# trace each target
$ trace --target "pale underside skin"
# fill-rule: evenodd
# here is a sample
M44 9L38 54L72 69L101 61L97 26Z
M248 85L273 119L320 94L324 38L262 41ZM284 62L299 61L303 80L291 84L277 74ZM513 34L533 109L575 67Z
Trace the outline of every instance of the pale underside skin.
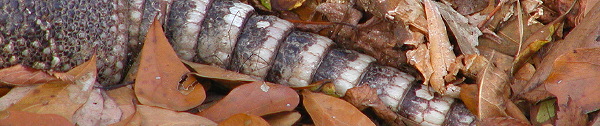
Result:
M334 42L328 38L321 36L316 36L314 39L317 41L315 45L309 46L307 51L300 52L301 61L294 67L292 71L288 73L284 73L284 78L289 78L287 83L291 86L296 87L307 86L310 82L313 74L316 70L327 50L326 49L330 47Z
M180 58L186 60L190 61L196 55L196 51L193 49L196 47L198 35L201 29L201 24L206 14L206 10L208 9L209 0L192 0L193 5L191 11L187 12L186 17L187 18L184 22L185 26L178 30L175 30L174 36L173 47L176 52Z
M228 13L222 17L224 23L215 29L210 29L217 33L211 34L201 34L198 45L198 55L205 63L214 65L225 68L229 64L230 58L236 43L244 22L246 18L250 16L252 11L254 11L253 7L249 5L240 3L234 3L235 6L228 8ZM213 23L208 25L214 25Z
M364 54L359 54L359 56L355 61L351 61L346 64L346 67L338 78L334 79L333 82L336 88L336 93L341 96L344 96L347 90L353 87L357 84L360 79L361 76L365 71L371 62L375 61L376 60L372 57Z
M293 24L289 22L282 19L276 18L278 19L270 23L267 21L259 21L254 27L261 28L266 28L267 34L266 33L267 40L265 40L261 47L257 49L252 51L252 55L248 60L250 61L245 61L242 66L242 70L240 72L251 75L257 78L261 79L265 77L270 69L272 61L276 55L276 51L279 45L289 29L291 29Z

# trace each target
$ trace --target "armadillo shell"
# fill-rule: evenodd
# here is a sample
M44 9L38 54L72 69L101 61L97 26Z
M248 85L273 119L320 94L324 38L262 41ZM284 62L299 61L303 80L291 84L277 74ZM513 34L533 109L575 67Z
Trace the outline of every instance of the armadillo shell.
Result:
M321 80L332 80L336 88L336 94L340 96L344 96L347 90L353 87L358 84L359 79L371 62L375 61L375 59L371 57L364 54L359 53L355 51L339 49L333 49L327 54L321 63L315 74L313 78L313 82Z
M265 80L294 87L307 86L311 81L311 79L323 58L333 43L330 39L316 34L305 32L295 31L290 34L282 44L277 52L277 56L270 71Z
M197 50L197 55L194 61L217 66L224 68L230 64L230 59L239 35L242 31L243 25L246 21L254 12L254 10L252 6L237 1L221 0L216 0L209 10L202 25L202 31L199 36Z
M118 17L124 17L118 12L114 11L117 5L112 3L114 1L38 1L34 0L30 1L4 0L0 2L0 47L0 68L8 67L17 64L21 64L38 69L57 71L64 72L86 61L95 53L98 57L97 66L99 70L99 74L106 74L112 76L100 76L103 84L115 83L121 80L126 62L124 59L126 58L127 47L124 46L127 40L126 34L124 30L126 26L117 24L124 22Z
M250 75L258 79L266 78L268 71L271 67L276 55L276 51L281 43L291 30L293 24L289 22L274 16L257 15L253 15L247 22L235 48L229 69L231 70Z

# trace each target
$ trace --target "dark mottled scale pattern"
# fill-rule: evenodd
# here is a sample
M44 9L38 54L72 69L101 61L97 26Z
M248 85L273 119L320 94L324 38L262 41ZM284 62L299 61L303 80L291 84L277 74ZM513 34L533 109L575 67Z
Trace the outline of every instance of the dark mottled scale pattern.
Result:
M225 68L226 66L230 64L231 53L232 53L243 25L251 14L254 13L254 9L249 5L238 2L240 1L226 0L218 0L213 2L206 16L202 26L197 45L197 56L193 60L197 62L212 64L218 66Z
M270 71L265 80L294 87L306 86L310 83L313 76L321 62L325 54L330 48L333 43L330 39L316 34L305 32L295 31L290 33L283 43L282 41L280 48L276 54L277 56Z
M0 67L3 68L17 64L21 64L39 69L58 71L66 71L86 61L94 52L98 57L98 66L100 74L110 74L114 76L100 76L104 84L111 83L115 83L121 80L126 63L124 60L127 50L124 44L127 40L123 36L123 28L117 24L123 21L119 19L119 12L113 11L117 5L115 1L88 1L84 0L78 1L69 1L51 0L47 1L29 0L5 0L0 2L0 39L0 48L2 48L2 52L0 56Z
M95 52L99 58L98 64L101 82L105 84L114 84L120 80L126 65L125 57L131 59L138 51L147 29L156 15L166 28L167 36L182 59L210 64L235 70L274 82L290 86L305 86L312 82L330 78L336 87L337 95L344 95L347 89L357 86L369 86L377 90L380 99L394 111L422 125L472 125L475 118L461 103L452 98L440 96L429 87L416 83L414 77L394 68L374 63L375 59L355 51L331 48L335 47L330 39L315 34L290 30L290 22L271 16L255 15L252 7L234 0L182 0L178 1L164 0L127 0L83 1L72 0L62 1L36 1L22 0L18 1L0 1L0 43L1 51L0 64L2 68L17 64L24 64L31 67L49 70L65 71L84 62Z
M276 54L275 50L278 50L279 44L283 42L285 36L288 36L293 24L275 16L265 15L252 15L245 25L243 31L238 40L231 58L231 63L228 68L231 70L250 75L256 78L265 78L271 67Z

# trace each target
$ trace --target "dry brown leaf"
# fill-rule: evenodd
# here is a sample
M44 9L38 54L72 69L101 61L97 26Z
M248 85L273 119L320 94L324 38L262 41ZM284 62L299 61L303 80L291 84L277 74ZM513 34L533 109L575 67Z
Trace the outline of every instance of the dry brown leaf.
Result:
M298 112L294 111L285 111L287 112L283 112L267 115L263 116L263 118L270 124L268 125L277 126L290 126L294 124L299 121L302 115Z
M463 54L479 54L479 50L475 47L479 44L478 37L483 34L478 28L474 26L469 24L468 19L456 11L451 7L447 5L438 2L434 2L436 6L440 9L440 12L445 22L447 23L455 38L459 48ZM459 1L461 0L456 0Z
M16 111L11 110L7 111L4 111L0 112L0 122L3 122L0 125L7 126L45 126L43 125L49 126L53 125L58 126L72 126L75 124L72 124L69 120L62 116L54 114L40 114L28 112L20 111Z
M203 86L194 81L190 82L185 80L195 79L185 75L190 72L180 61L175 52L172 48L163 32L162 26L158 21L154 21L153 25L149 28L140 57L140 62L134 88L135 93L140 103L145 105L156 106L179 111L187 110L199 105L203 102L206 96ZM183 75L186 78L182 78Z
M600 71L600 48L588 48L586 49L577 49L563 55L556 59L553 66L553 71L545 82L544 81L546 89L557 97L559 106L564 106L570 103L568 106L575 106L580 107L586 113L600 109L600 86ZM567 108L559 108L563 110Z
M436 5L430 0L424 0L423 3L425 6L425 11L427 15L427 19L429 30L428 38L429 42L428 47L431 57L430 62L431 62L431 66L435 66L429 82L434 89L441 94L445 94L446 86L445 87L446 82L454 81L454 75L449 75L448 71L455 62L456 57L452 50L453 48L450 44L446 29L444 22Z
M540 65L535 68L537 68L536 72L528 83L526 88L521 92L517 92L515 93L521 97L525 94L535 89L539 88L543 81L547 79L550 74L552 70L553 64L556 59L563 54L567 53L577 48L581 48L586 47L586 48L599 47L600 43L597 38L600 34L600 27L596 27L600 22L600 4L596 4L593 10L584 18L585 22L583 22L572 30L566 37L564 41L559 41L553 44L549 45L549 51L544 57Z
M102 97L101 90L99 89L93 89L93 90L90 94L85 104L78 109L73 116L73 122L78 125L85 125L89 126L96 125L100 125L102 117L102 113L104 109L104 98ZM116 118L105 120L109 122L103 122L106 123L112 123L117 122L121 115L120 110L119 113L115 113Z
M44 71L31 68L28 68L24 66L19 64L11 67L0 69L0 84L5 84L17 86L22 86L38 84L46 83L54 81L58 81L59 79L55 77Z
M550 42L554 41L553 36L556 32L560 32L559 28L562 28L562 23L565 18L566 18L566 14L563 14L552 22L543 27L539 29L526 39L520 46L521 47L515 56L515 60L513 63L513 68L510 72L515 72L521 68L525 63L534 53L538 51L546 44ZM573 6L574 8L574 6L576 2L575 1L571 7L571 10Z
M176 112L171 110L143 105L136 105L137 110L133 118L138 118L133 120L127 125L146 125L150 126L161 125L209 125L216 126L216 123L206 118L185 112ZM139 118L139 122L135 121Z
M294 90L286 86L274 84L267 82L257 81L252 83L242 85L235 88L224 98L216 103L212 106L206 109L201 111L198 115L205 117L216 122L219 122L235 114L240 113L251 114L260 116L285 111L291 111L299 104L299 96Z
M315 125L321 126L342 125L350 125L371 126L375 125L370 119L355 107L349 103L341 99L320 93L314 93L310 91L304 90L302 91L303 99L303 103L307 111L311 116Z
M59 115L73 122L73 116L78 109L88 100L97 76L96 69L96 59L94 55L90 60L73 69L65 74L65 76L72 76L74 83L62 81L54 83L48 83L36 86L34 90L30 92L18 102L11 106L6 110L18 111L22 111L41 114L54 114Z
M482 64L487 64L485 68L478 72L477 84L479 84L479 93L478 112L479 119L483 119L491 117L503 117L508 116L505 111L507 102L512 102L507 98L509 98L510 92L508 85L508 76L505 72L498 69L490 64L488 60Z
M367 11L379 17L380 18L384 18L396 22L403 22L412 26L424 33L428 33L427 26L427 22L425 16L424 9L420 1L416 0L358 0L357 5Z
M566 104L561 104L559 100L559 111L557 112L557 116L556 125L563 126L569 125L576 126L581 126L586 125L588 117L588 116L583 109L576 104L572 104L569 100Z
M226 86L232 88L239 86L239 85L255 81L257 81L257 80L248 75L239 73L237 72L230 71L222 68L209 65L201 64L183 60L181 60L184 64L188 66L195 72L197 72L193 74L199 77L213 80L218 83Z
M463 102L467 109L477 116L478 116L479 112L478 111L478 103L479 89L477 84L463 84L459 86L461 87L460 98Z
M4 96L10 92L12 88L13 90L13 87L4 87L0 86L0 98Z
M260 117L255 115L252 115L240 113L238 114L232 115L232 116L220 122L219 121L219 126L261 126L269 126L269 123Z
M416 67L420 72L423 77L424 83L424 84L428 84L433 73L433 68L430 61L431 57L430 56L430 50L428 49L427 48L426 44L421 43L416 45L416 49L412 50L409 50L406 55L409 60L408 60L410 64Z

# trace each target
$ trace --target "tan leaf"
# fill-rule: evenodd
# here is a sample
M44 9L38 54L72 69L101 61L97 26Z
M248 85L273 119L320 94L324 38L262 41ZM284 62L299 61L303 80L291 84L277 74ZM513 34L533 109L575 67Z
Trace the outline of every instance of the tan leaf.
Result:
M18 102L7 109L8 110L22 111L40 114L54 114L59 115L71 121L76 111L88 100L97 76L96 71L96 59L94 55L90 60L73 69L64 75L73 76L73 82L68 82L62 81L54 83L48 83L37 86L30 92Z
M207 78L212 80L220 84L233 88L246 83L252 82L257 80L248 75L239 73L237 72L230 71L222 68L209 65L202 64L181 60L184 64L188 66L195 72L197 72L193 74L202 78Z
M579 126L586 125L588 118L588 116L582 108L576 104L571 104L569 100L566 104L563 104L559 103L559 111L557 112L557 116L556 125L563 126L570 125L575 126Z
M0 69L0 84L5 84L17 86L23 86L36 84L40 84L54 81L58 81L59 79L41 70L34 69L32 68L28 68L19 64L11 67Z
M11 110L7 111L4 111L0 112L0 122L3 122L0 125L13 126L37 126L46 125L67 126L72 126L75 124L72 124L69 120L62 116L54 114L40 114L28 112L20 111L16 111Z
M491 117L503 117L508 116L505 111L507 102L511 102L508 99L510 94L508 84L508 76L505 72L500 70L495 67L491 66L490 62L486 60L484 63L487 66L478 72L477 84L479 84L478 111L478 115L480 119L483 119Z
M445 83L454 80L453 75L448 75L448 70L455 61L456 57L452 50L453 47L450 44L446 29L444 22L441 17L440 13L438 9L431 0L424 0L423 3L425 6L425 12L426 12L429 31L428 38L429 42L428 47L430 54L431 58L430 60L433 71L430 80L431 85L435 90L441 94L445 94L446 87Z
M412 50L409 50L406 55L409 60L408 60L410 64L415 66L420 72L423 77L425 86L426 85L428 85L433 72L433 68L431 64L430 59L431 59L429 50L427 48L426 44L421 43L416 45L416 49Z
M434 2L437 7L440 8L440 12L444 20L448 25L453 34L456 39L458 46L463 54L479 54L479 50L475 47L479 44L478 37L483 34L476 26L470 25L468 19L459 13L450 6L448 5L437 2ZM480 1L482 0L475 0ZM453 1L456 2L458 1Z
M25 87L15 87L8 92L5 96L1 97L0 98L0 111L3 111L20 101L23 97L28 96L29 93L35 89L36 89L36 86L27 86Z
M197 114L217 122L220 122L228 117L238 113L242 113L256 115L260 116L284 111L291 111L299 104L299 96L294 90L286 86L273 84L266 82L258 81L239 86L233 89L227 96L210 107Z
M564 106L570 103L568 106L578 106L586 113L594 111L600 108L600 86L598 86L600 83L600 62L600 48L589 48L585 49L577 49L563 55L556 59L554 63L552 72L548 78L544 83L547 90L558 98L558 102L559 106ZM563 110L567 108L559 108Z
M284 111L286 112L282 112L268 115L263 116L263 118L270 124L268 125L277 126L290 126L294 124L299 121L302 115L298 112L294 111Z
M171 110L143 105L137 105L137 110L134 116L140 120L139 125L146 125L151 126L160 125L210 125L214 126L218 124L206 118L185 112L176 112ZM134 125L138 122L132 122L127 125Z
M261 126L269 126L269 123L260 117L255 115L252 115L240 113L238 114L232 115L232 116L220 122L219 121L219 126Z
M370 119L355 107L349 103L341 99L337 98L327 95L319 93L314 93L310 91L306 90L302 91L303 99L303 103L307 111L311 116L315 125L321 126L340 125L350 125L371 126L375 125Z
M182 81L182 76L183 76L190 72L179 59L164 35L162 27L159 21L154 21L153 25L149 28L140 57L140 62L134 88L135 93L140 103L152 106L156 106L179 111L187 110L199 105L203 102L206 96L203 86L197 83L185 84L179 82L190 82L188 81ZM193 79L193 77L186 77L185 80Z

